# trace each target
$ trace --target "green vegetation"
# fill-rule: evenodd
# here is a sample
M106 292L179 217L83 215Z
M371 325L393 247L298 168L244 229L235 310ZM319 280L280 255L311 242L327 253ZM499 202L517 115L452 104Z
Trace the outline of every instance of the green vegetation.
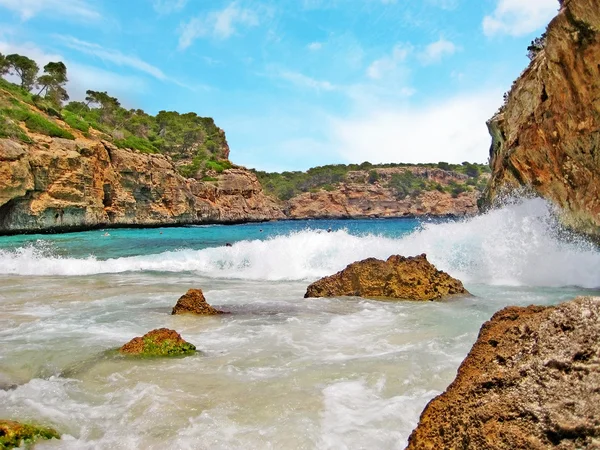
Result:
M27 448L38 439L60 439L60 435L52 428L38 426L5 420L0 420L0 448L5 449L20 448L24 443Z
M25 142L30 140L19 126L19 122L24 122L30 131L74 140L73 134L63 128L50 117L46 118L30 106L35 107L47 115L63 120L70 127L87 135L96 134L122 148L130 148L145 153L162 153L170 156L184 176L208 177L215 172L220 173L232 166L228 159L228 149L224 133L215 124L212 118L201 117L194 113L181 114L171 111L160 111L155 117L139 109L125 109L118 100L105 92L86 90L85 102L75 101L65 104L69 97L65 87L68 80L67 68L63 62L50 62L43 67L43 73L38 76L39 68L35 62L28 57L16 54L5 56L0 53L0 75L11 74L20 78L20 86L0 78L0 134L0 136L20 139Z
M545 48L547 35L545 31L541 36L534 39L527 48L527 55L530 60L532 60Z
M29 131L42 134L53 137L58 137L72 140L74 137L71 133L61 128L57 124L30 110L17 107L13 108L6 108L0 109L0 118L9 118L19 122L24 122Z
M160 341L156 340L151 337L146 337L143 341L144 350L141 356L151 357L174 356L180 356L194 354L196 351L196 347L192 344L185 342L182 343L167 339Z
M486 179L480 175L491 172L488 165L465 162L458 164L452 164L445 162L441 162L433 164L399 164L395 163L374 165L368 162L360 164L339 165L330 165L312 168L305 172L293 171L295 172L269 173L262 171L254 171L266 192L284 201L304 192L312 192L320 190L334 190L340 182L346 182L378 184L393 190L399 199L409 196L415 196L425 190L437 190L457 196L462 192L473 189L482 191L486 184ZM452 173L459 179L463 174L468 177L462 184L451 181L443 185L425 176L417 175L410 170L411 167L427 169L439 169ZM406 168L407 170L389 175L378 169ZM348 178L349 172L353 172L351 179Z

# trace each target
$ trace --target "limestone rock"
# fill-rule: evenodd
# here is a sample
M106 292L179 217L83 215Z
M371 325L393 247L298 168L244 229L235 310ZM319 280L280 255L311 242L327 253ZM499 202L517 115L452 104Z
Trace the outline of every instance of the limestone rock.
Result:
M189 313L199 315L214 315L223 314L224 312L216 309L207 303L202 291L199 289L189 289L177 302L172 311L172 315L184 314Z
M149 332L141 337L136 337L121 347L118 351L122 354L146 357L168 356L184 356L196 353L196 347L182 339L178 332L165 328L160 328Z
M372 258L350 264L343 270L334 275L320 279L308 287L305 297L325 297L354 296L378 298L390 298L410 300L438 300L450 295L461 294L469 294L460 281L437 269L427 261L426 254L413 257L391 256L385 261Z
M0 420L0 448L5 449L10 449L20 447L22 444L29 445L40 439L60 439L60 435L55 430L51 428L19 423L19 422L8 420Z
M545 48L540 51L520 77L515 81L504 106L487 124L492 136L491 159L492 177L484 197L488 205L502 199L503 195L524 187L549 200L561 208L563 223L576 230L600 239L600 70L598 66L600 59L600 9L597 0L564 0L558 15L548 26Z
M294 197L286 202L285 214L292 219L359 218L414 217L427 215L440 216L465 216L477 213L478 192L474 191L465 192L455 197L448 192L432 191L424 191L416 197L398 198L393 189L387 187L387 183L396 175L409 171L414 175L428 181L446 186L450 183L464 183L468 176L433 168L409 167L405 168L381 168L376 170L380 181L373 184L366 183L370 171L352 171L347 174L346 181L341 183L332 191L307 192Z
M0 140L0 233L11 233L54 230L61 231L102 227L134 225L164 225L214 223L234 223L244 221L259 221L285 218L277 202L265 195L255 175L243 168L231 169L217 175L216 183L183 178L169 159L162 155L152 155L119 148L106 141L81 138L75 141L32 135L33 144L18 144L9 140Z
M508 307L495 314L481 329L477 341L460 367L456 378L444 393L431 401L421 415L419 424L409 438L409 450L452 448L479 449L538 449L557 448L561 449L600 448L600 298L582 297L554 307Z

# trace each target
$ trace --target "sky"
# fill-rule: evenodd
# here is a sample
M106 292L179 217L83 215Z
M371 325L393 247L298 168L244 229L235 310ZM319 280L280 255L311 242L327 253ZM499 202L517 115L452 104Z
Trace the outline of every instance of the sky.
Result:
M485 123L503 103L503 95L528 63L525 51L531 40L540 35L559 8L558 0L0 0L0 53L21 53L34 59L42 66L50 61L64 61L68 68L70 99L82 99L87 89L105 91L118 98L126 108L140 108L154 115L161 110L192 111L212 118L226 133L233 163L268 171L303 170L313 166L336 163L433 162L487 162L491 140Z

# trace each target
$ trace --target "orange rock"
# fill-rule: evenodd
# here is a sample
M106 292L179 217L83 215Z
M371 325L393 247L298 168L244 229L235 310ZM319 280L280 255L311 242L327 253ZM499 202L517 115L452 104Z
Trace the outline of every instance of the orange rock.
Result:
M128 355L143 356L180 356L192 354L196 352L196 347L182 339L178 332L165 328L161 328L147 332L144 336L134 338L119 349L120 353Z
M371 258L350 264L343 270L334 275L320 279L308 287L305 297L325 297L354 296L378 298L390 298L412 300L438 300L450 295L461 294L469 294L460 281L437 269L427 261L426 254L413 257L405 257L397 255L390 256L387 261Z
M421 415L419 424L409 438L408 450L459 448L470 449L537 449L558 448L563 449L600 448L600 298L583 297L554 307L508 307L497 313L482 326L478 339L461 365L456 378L444 393L431 401Z
M216 309L207 303L201 289L189 289L186 294L180 297L172 311L173 315L189 313L199 315L214 315L223 314L224 312Z
M600 239L600 100L600 80L598 65L600 58L600 8L597 0L571 0L562 2L562 7L557 17L548 26L545 48L540 51L520 77L515 81L504 106L487 124L493 139L491 150L492 177L484 197L487 204L492 204L508 192L525 187L554 203L562 209L561 219L567 226Z

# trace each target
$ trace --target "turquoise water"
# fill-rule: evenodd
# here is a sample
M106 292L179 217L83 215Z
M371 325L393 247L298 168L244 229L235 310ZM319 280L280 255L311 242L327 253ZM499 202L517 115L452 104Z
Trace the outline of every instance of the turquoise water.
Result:
M562 241L547 204L539 200L530 200L471 219L460 221L381 220L282 222L228 226L107 230L68 234L1 237L0 245L0 417L39 422L56 427L64 435L61 441L39 443L36 448L94 449L98 448L323 449L402 449L425 404L447 386L475 340L481 324L504 305L553 304L578 296L600 294L600 252L584 240ZM336 272L355 260L371 257L387 258L391 254L415 255L425 252L436 266L461 279L474 296L440 303L386 302L355 298L303 299L307 285L319 277ZM174 329L201 351L185 359L132 361L105 357L105 352L159 326ZM204 318L169 315L173 304L189 288L202 288L209 303L232 314Z
M254 223L232 226L201 226L156 228L150 229L116 229L49 235L45 234L21 235L0 238L0 249L13 249L30 245L42 247L46 244L53 254L78 258L93 255L101 259L154 254L182 248L197 250L212 247L218 247L244 240L264 240L300 231L333 231L344 230L355 236L362 236L373 234L393 238L397 238L416 229L423 223L441 222L439 219L420 220L412 219L374 219L370 220L357 220L289 221Z

